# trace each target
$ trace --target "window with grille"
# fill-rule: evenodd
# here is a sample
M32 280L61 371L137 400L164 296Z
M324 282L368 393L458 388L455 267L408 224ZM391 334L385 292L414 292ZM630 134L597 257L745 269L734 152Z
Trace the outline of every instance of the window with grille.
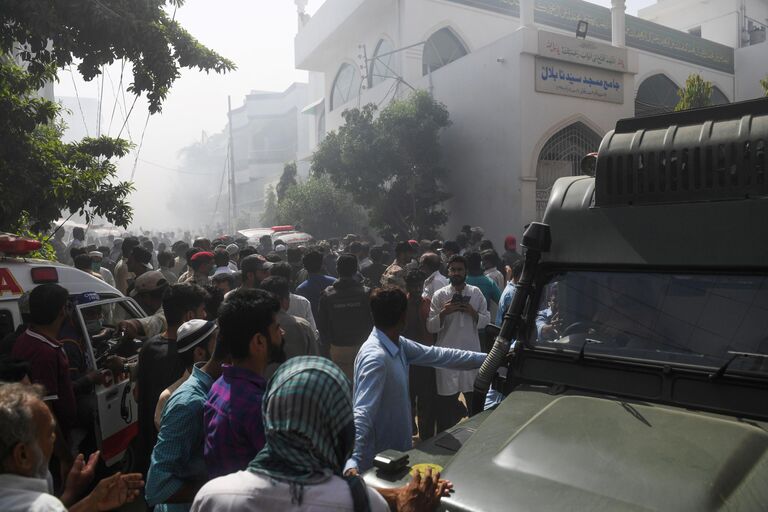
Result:
M602 137L582 123L576 122L564 128L551 137L547 142L540 153L537 166L537 186L536 195L537 215L538 219L542 218L548 202L553 185L558 178L580 174L580 164L583 157L589 153L597 151L601 142Z

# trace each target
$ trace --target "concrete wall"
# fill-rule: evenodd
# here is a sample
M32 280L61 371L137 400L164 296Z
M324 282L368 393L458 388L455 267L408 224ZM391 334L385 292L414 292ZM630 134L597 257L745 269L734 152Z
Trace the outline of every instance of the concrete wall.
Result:
M639 17L679 30L688 31L696 27L701 27L701 37L707 39L736 48L740 47L741 14L742 0L662 0L653 5L639 10ZM745 0L743 3L746 16L765 24L768 17L768 3L764 0Z
M452 170L447 186L455 197L448 203L451 217L444 230L446 237L452 237L464 223L484 227L488 236L500 247L504 236L511 233L520 236L524 225L536 219L536 169L541 149L551 136L572 123L580 121L602 136L615 125L617 119L632 115L634 85L631 74L625 74L625 104L615 104L540 93L534 91L535 54L537 49L537 34L535 30L521 29L432 73L433 96L447 106L453 123L441 136L444 165ZM425 78L419 85L429 86Z
M384 16L370 20L362 26L357 24L344 36L345 46L327 48L322 59L311 60L307 69L323 73L325 77L324 94L326 101L326 125L330 131L342 123L341 113L347 108L360 106L371 102L379 104L384 99L398 96L410 88L400 83L395 90L392 79L387 79L370 89L365 88L343 105L334 105L334 110L330 110L331 89L336 76L343 62L358 67L360 63L358 45L365 45L369 58L373 57L376 46L382 38L389 39L396 48L403 48L425 41L431 34L444 27L450 26L471 52L500 38L519 27L518 19L478 9L439 0L429 0L418 2L406 2L402 0L380 0L390 6ZM417 46L396 54L392 67L407 82L412 84L422 79L422 46ZM330 15L312 19L308 25L326 23ZM331 8L342 0L330 0L320 9ZM304 34L300 31L297 41L304 38ZM451 20L461 20L452 24Z
M768 41L760 44L748 47L737 49L735 52L736 74L735 81L736 89L735 96L738 101L764 97L764 92L760 84L760 80L768 76Z

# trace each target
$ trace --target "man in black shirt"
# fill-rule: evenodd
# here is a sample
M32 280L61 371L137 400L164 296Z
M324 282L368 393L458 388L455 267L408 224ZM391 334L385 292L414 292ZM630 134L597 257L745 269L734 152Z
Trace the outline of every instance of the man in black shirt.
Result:
M192 284L178 284L168 287L163 296L163 308L168 327L166 331L147 340L139 354L136 384L134 391L138 404L138 422L139 430L137 444L137 470L145 474L148 468L150 455L157 439L157 431L153 422L156 405L163 390L180 378L184 371L184 364L177 355L176 340L178 327L189 320L197 318L206 319L205 302L207 293L202 287Z
M351 254L340 254L337 263L338 280L322 292L319 299L318 316L316 320L323 344L322 351L327 351L331 358L345 373L352 381L354 360L360 347L370 334L373 327L373 321L370 308L370 289L364 286L355 279L358 269L357 258Z

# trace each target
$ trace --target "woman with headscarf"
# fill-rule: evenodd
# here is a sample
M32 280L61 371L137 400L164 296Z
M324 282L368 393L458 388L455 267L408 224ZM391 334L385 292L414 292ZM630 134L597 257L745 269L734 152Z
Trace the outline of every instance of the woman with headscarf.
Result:
M270 380L263 404L263 410L266 444L246 470L215 479L204 486L196 496L192 509L197 512L262 511L389 511L388 501L400 509L410 501L420 500L420 510L432 510L439 502L439 497L449 485L437 481L437 474L427 486L423 480L399 489L384 491L386 499L375 489L366 487L361 478L342 478L342 470L353 449L355 433L350 382L339 368L328 359L312 356L294 357L282 364ZM426 503L430 508L421 508Z

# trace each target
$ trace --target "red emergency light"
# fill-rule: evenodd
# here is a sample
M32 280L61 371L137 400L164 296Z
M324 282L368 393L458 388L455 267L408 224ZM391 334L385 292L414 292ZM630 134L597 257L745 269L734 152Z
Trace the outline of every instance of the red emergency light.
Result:
M35 284L54 283L58 283L58 273L56 267L35 267L31 269L31 276L32 280Z
M294 230L294 226L290 225L283 225L281 226L274 226L271 228L273 232L283 232L292 231Z
M0 253L7 255L25 255L36 250L38 250L42 247L42 243L36 240L23 238L8 234L2 234L0 237Z

